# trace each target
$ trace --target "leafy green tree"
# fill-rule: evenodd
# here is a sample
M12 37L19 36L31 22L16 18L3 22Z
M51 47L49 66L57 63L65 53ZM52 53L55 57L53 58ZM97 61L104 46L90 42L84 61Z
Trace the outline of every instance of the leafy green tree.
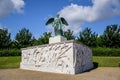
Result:
M120 47L120 26L116 25L108 25L105 30L102 36L101 37L101 44L106 47Z
M16 34L15 38L15 42L14 42L16 46L16 47L21 48L22 47L26 47L30 45L31 45L32 38L32 34L29 30L29 29L24 28L22 29Z
M68 39L66 40L74 40L75 38L73 34L73 30L72 32L69 28L68 30L64 32L64 36Z
M11 36L9 32L8 34L8 29L0 29L0 48L2 49L6 48L10 48L11 42L11 37L10 39Z
M31 45L33 46L38 45L37 42L38 42L36 38L34 36L31 41Z
M100 47L104 47L102 43L101 35L97 37L97 46Z
M79 38L78 36L77 40L87 45L88 46L92 47L96 47L97 45L97 40L98 34L94 33L96 32L92 33L91 29L87 28L86 29L79 33Z
M42 36L38 39L38 40L37 44L41 45L44 44L48 44L49 43L49 39L51 36L51 32L46 32L42 34L44 35Z

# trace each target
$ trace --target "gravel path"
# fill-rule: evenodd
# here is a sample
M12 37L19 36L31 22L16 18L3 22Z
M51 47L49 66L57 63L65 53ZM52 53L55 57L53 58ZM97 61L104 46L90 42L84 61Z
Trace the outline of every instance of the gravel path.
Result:
M99 67L99 68L92 70L88 72L85 72L80 74L74 75L60 74L50 73L35 71L26 70L18 69L0 69L0 80L120 80L120 69L119 67L113 68L115 67Z

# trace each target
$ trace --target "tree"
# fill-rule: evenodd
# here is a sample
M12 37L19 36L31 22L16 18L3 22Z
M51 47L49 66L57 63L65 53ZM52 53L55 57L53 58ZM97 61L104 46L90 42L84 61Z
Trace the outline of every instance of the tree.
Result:
M29 29L24 28L22 29L16 34L15 39L15 43L16 47L21 48L22 47L26 47L30 45L31 45L32 38L32 34L29 30Z
M31 41L31 45L34 46L38 45L38 42L36 38L34 36Z
M72 40L73 39L74 41L75 37L73 35L73 30L72 32L69 28L68 30L64 32L64 36L68 39L66 40Z
M79 38L78 36L77 40L87 45L88 46L92 47L96 47L97 45L97 40L98 34L94 33L96 32L92 33L91 29L87 28L86 29L79 33Z
M49 39L51 36L51 32L47 32L43 33L43 37L42 35L38 40L38 43L36 43L40 45L44 44L48 44L49 43Z
M101 35L101 40L102 40L101 44L106 47L117 47L115 48L120 47L120 26L116 25L108 25L105 30L102 36Z
M10 48L11 42L11 37L10 39L11 36L9 32L8 34L8 29L7 29L3 28L5 29L0 29L0 47L1 49L6 48Z

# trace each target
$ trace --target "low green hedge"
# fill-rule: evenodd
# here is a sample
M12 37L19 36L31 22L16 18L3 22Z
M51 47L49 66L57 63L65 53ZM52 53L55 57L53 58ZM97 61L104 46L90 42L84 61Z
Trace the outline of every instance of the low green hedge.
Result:
M2 49L4 50L0 50L0 56L21 56L21 50L17 49Z
M92 49L93 55L94 56L120 56L120 48L104 48L98 47L100 48L94 48Z
M93 53L93 56L120 56L120 48L116 49L117 48L102 48L98 47L100 48L94 48L92 49ZM21 56L21 50L17 49L2 49L4 50L0 50L0 56Z

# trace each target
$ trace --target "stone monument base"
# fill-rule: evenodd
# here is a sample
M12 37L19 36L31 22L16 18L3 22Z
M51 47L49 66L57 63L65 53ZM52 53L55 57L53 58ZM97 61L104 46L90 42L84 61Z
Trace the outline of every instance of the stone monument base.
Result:
M25 48L20 49L22 50L22 60L20 64L20 68L22 69L33 70L47 72L61 73L68 74L74 74L82 72L90 69L93 68L92 57L92 51L90 47L89 49L89 47L82 44L83 43L78 43L74 41L65 41L63 42L55 43L38 46L36 46Z
M68 40L64 37L59 35L58 36L52 37L49 38L49 44L53 43L64 42L62 41L66 41Z

